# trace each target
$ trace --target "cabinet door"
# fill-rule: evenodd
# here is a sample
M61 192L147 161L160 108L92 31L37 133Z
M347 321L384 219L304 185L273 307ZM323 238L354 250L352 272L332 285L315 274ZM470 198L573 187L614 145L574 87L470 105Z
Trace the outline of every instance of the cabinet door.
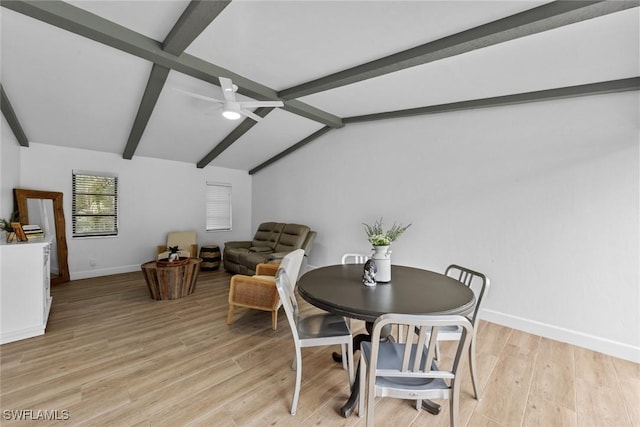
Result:
M43 285L44 289L43 300L43 317L45 324L47 319L50 308L51 301L50 292L50 252L51 244L43 246Z
M47 242L20 242L8 244L0 244L0 335L0 344L43 334L46 326L49 310L51 306L49 272L49 251Z

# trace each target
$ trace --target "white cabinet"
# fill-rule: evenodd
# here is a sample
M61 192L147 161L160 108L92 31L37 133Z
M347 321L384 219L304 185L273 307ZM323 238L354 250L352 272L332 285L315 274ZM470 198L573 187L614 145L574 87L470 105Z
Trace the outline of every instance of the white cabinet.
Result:
M0 243L0 344L6 343L44 334L51 305L52 299L50 292L50 242L45 240L34 242Z

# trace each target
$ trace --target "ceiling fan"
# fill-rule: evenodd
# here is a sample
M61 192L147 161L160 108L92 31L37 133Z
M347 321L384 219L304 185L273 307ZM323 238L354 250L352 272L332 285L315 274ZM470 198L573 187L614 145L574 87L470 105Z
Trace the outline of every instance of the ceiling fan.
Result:
M281 107L285 104L281 101L237 101L235 96L238 86L232 83L231 79L223 77L219 77L220 85L225 100L221 100L209 97L178 89L175 89L190 96L219 104L221 104L223 117L232 120L237 120L243 115L248 117L259 122L262 118L246 108L271 107Z

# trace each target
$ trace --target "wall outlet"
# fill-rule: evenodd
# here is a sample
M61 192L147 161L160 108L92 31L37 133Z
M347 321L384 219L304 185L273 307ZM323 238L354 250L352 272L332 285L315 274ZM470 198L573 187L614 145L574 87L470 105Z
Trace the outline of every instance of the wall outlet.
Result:
M96 259L94 258L90 258L89 261L89 263L91 267L95 267L96 265Z

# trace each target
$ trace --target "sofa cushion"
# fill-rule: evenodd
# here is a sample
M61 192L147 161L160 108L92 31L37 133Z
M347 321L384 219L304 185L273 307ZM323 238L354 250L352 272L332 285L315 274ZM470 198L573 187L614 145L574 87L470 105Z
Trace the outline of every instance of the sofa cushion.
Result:
M274 250L276 252L289 252L301 248L310 230L308 226L297 224L286 224L283 229L280 235L280 238Z
M265 253L253 253L249 252L251 253L247 253L243 260L242 259L241 264L245 266L249 272L255 272L258 264L269 262L268 261L272 253L271 252Z
M235 248L231 249L225 249L224 255L224 259L229 262L232 262L236 264L241 263L241 256L249 252L249 249L245 248Z
M249 248L250 253L251 252L255 252L257 253L264 252L271 252L274 250L270 247L266 246L253 246Z
M251 243L251 247L267 247L273 250L277 244L278 238L285 224L273 222L266 222L260 224L257 230Z

